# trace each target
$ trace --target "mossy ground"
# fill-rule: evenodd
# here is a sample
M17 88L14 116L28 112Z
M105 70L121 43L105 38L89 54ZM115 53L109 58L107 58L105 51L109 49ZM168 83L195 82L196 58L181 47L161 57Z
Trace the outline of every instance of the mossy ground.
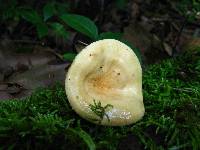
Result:
M100 149L104 150L125 149L135 150L144 148L153 150L160 149L168 149L172 150L183 149L187 150L191 149L195 150L200 149L200 65L200 51L190 54L186 54L177 58L164 61L162 63L153 65L147 68L143 76L143 88L144 100L146 111L144 118L135 124L121 127L105 127L92 124L80 118L71 108L67 100L65 92L63 87L59 85L51 89L39 89L30 97L23 100L16 100L4 101L0 103L0 148L3 149L86 149Z

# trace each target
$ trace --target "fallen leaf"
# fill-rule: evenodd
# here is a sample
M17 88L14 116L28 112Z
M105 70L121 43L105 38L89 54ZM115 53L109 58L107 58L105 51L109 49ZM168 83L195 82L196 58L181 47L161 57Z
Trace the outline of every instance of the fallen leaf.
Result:
M50 52L49 49L45 49L42 53L39 48L33 52L35 53L25 53L21 54L11 53L4 53L0 48L0 79L2 84L0 84L0 88L2 88L2 90L0 89L1 93L0 98L6 99L9 98L20 98L28 96L37 88L40 87L46 87L55 85L55 83L59 82L64 84L65 75L66 73L65 68L67 68L68 67L70 63L57 63L61 61L59 60L58 60L56 55Z
M163 43L164 49L170 57L171 55L172 57L172 51L173 51L172 47L167 43L165 42Z
M47 64L35 67L25 72L21 73L16 73L11 76L7 82L10 83L15 83L21 86L25 89L29 90L33 90L39 87L46 87L54 85L56 82L60 82L64 84L65 74L65 68L70 64L68 63L64 63L66 64L49 65Z
M13 96L9 94L5 91L0 91L0 101L3 100L8 100L13 98Z
M122 37L131 43L136 47L140 49L143 54L151 47L151 41L152 37L151 36L143 27L138 24L137 24L133 23L135 24L130 24L129 26L125 28L124 32L124 36Z
M9 85L6 90L9 94L16 94L20 93L22 88L21 87L20 85L16 84L9 84Z
M148 31L148 28L145 27L146 25L139 23L131 23L130 25L125 28L123 38L140 50L142 55L143 64L149 64L157 62L165 58L167 58L167 56L166 54L162 52L163 48L161 40L156 36Z
M4 79L4 77L3 73L0 73L0 81L1 83Z
M5 91L7 89L8 85L5 83L0 83L0 91Z

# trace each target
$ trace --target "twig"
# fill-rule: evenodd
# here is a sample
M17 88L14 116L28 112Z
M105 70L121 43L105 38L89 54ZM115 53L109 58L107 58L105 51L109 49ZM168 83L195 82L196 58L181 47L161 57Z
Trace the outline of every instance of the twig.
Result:
M33 44L37 44L44 45L44 42L35 41L27 40L16 40L8 39L6 40L11 41L17 43L24 43ZM3 40L2 38L1 40Z
M88 44L83 42L79 40L77 42L83 45L88 46Z
M183 92L188 92L192 93L194 91L190 88L186 88L182 89L178 88L172 88L175 90Z
M54 52L56 51L50 50L45 50L46 52L50 52L51 53L61 60L62 61L64 61L63 56L61 54Z
M181 33L182 35L183 30L187 23L187 18L186 16L181 27L176 38L176 40L172 48L173 49L172 54L173 57L174 55L177 51L177 49L176 48L180 41Z
M101 23L99 23L101 26L103 19L104 15L103 17L104 11L104 0L101 0L101 7L100 11L100 15L99 19L100 17L99 22Z

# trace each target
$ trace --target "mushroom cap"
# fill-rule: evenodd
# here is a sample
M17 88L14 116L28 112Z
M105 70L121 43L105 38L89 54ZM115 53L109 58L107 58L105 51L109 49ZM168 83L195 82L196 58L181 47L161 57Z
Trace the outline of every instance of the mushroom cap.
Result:
M77 55L69 69L67 75L66 74L65 87L66 93L71 106L80 116L91 122L95 123L99 123L102 125L117 126L126 125L134 123L142 118L144 114L145 109L144 108L142 90L142 70L141 66L137 57L131 48L119 41L112 39L107 39L103 40L100 40L92 43L85 48ZM94 104L94 100L101 103L101 106L105 106L109 104L113 106L106 108L103 117L100 122L95 121L101 118L90 108Z

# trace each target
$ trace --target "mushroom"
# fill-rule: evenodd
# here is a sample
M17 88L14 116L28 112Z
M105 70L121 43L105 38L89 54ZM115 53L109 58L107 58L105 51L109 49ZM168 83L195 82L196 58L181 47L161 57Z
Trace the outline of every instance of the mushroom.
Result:
M77 55L69 69L67 75L66 74L65 87L66 93L70 104L77 114L89 121L98 124L112 126L117 126L126 125L134 123L142 118L144 114L144 108L142 90L142 71L141 66L137 57L131 48L119 41L112 39L107 39L101 40L92 43L85 48Z

